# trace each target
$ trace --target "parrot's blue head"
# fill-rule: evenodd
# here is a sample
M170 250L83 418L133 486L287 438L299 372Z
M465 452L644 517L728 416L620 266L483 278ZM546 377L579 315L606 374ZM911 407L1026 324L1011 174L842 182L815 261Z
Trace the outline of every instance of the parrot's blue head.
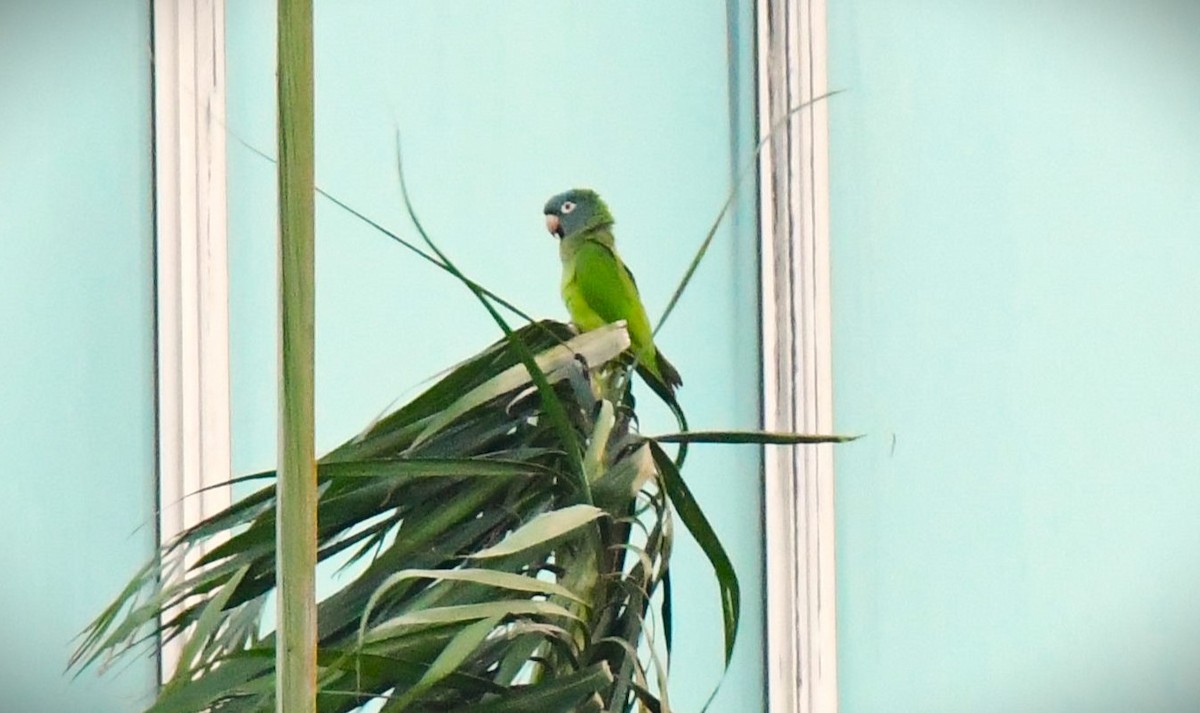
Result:
M544 207L547 229L560 238L568 237L585 230L611 225L614 221L606 205L594 190L580 188L569 190L554 196L548 200Z

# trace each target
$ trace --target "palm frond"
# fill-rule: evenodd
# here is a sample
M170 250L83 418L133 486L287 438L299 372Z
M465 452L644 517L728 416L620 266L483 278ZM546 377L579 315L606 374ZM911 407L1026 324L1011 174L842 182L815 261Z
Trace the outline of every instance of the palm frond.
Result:
M668 566L673 540L672 513L678 514L712 564L721 592L727 663L739 629L740 589L731 561L662 443L816 443L840 438L745 432L686 432L651 438L638 434L629 387L628 338L621 323L580 335L563 323L544 321L526 325L449 371L428 389L324 457L318 465L318 558L343 562L344 584L318 604L319 712L349 712L381 700L383 711L669 711L670 593L665 591L661 612L651 611L654 595L669 587ZM271 483L172 539L86 630L71 664L80 668L179 638L185 642L178 671L163 687L152 713L266 713L275 709L274 633L264 630L261 614L275 589L275 488ZM533 364L557 406L559 419L547 417L544 394L529 373ZM216 537L224 540L201 557L190 556ZM267 472L237 479L241 482L274 478ZM661 616L661 630L646 624ZM564 423L573 443L563 443ZM651 641L661 632L665 648Z
M641 623L666 566L662 519L668 516L657 489L658 477L632 424L627 394L606 392L622 375L615 360L629 345L621 324L577 336L569 326L547 320L513 332L533 355L579 444L586 448L588 486L603 495L593 504L581 503L573 465L512 340L499 341L452 370L423 393L324 457L319 464L318 558L348 557L358 563L345 585L319 603L320 711L351 711L370 700L383 699L383 710L575 710L600 700L606 710L629 710L637 699L654 699L647 688L620 687L622 699L614 702L616 671L645 680L645 666L636 655ZM72 664L82 666L179 636L186 642L179 670L165 685L152 712L273 710L273 633L259 634L259 615L274 589L276 495L273 483L177 536L90 626ZM625 557L632 522L648 504L654 523L636 558ZM190 553L219 535L227 539L185 568ZM612 646L614 638L632 643L630 647Z

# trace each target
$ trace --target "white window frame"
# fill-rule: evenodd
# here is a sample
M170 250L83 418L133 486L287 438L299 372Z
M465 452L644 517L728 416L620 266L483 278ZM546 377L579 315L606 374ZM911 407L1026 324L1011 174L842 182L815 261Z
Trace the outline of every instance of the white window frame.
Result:
M163 543L231 503L231 488L218 486L230 478L229 280L226 223L224 0L153 0L154 35L158 420L160 539ZM788 109L826 92L826 0L756 0L759 134L787 121L760 157L760 191L764 425L767 429L823 433L832 431L828 174L828 113L822 101L783 120ZM836 713L837 705L832 447L826 445L796 449L768 448L765 459L768 702L771 713ZM162 672L169 676L180 651L178 639L163 651Z
M826 0L757 0L759 136L764 136L782 124L760 156L760 192L764 426L769 430L832 433L832 397L829 232L828 111L822 100L788 117L789 110L826 93ZM832 445L789 449L769 447L764 458L765 485L767 612L767 674L769 710L773 713L835 713L838 709Z
M153 39L156 250L158 449L159 479L159 540L166 543L189 527L229 506L232 488L216 487L230 479L230 414L228 280L225 119L224 0L153 0ZM165 679L173 671L183 643L176 638L161 651L160 670Z

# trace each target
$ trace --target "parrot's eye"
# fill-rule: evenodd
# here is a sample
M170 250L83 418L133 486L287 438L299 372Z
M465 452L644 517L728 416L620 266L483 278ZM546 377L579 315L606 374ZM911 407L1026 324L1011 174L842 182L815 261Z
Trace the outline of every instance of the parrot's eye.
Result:
M568 214L572 212L576 207L575 202L567 201L560 205L560 212L564 214Z

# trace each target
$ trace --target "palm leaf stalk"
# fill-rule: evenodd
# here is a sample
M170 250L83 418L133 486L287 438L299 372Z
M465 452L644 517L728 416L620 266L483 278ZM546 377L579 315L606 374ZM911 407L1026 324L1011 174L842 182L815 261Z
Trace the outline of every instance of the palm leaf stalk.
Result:
M317 688L315 570L317 559L317 482L314 452L314 325L315 317L314 274L314 101L312 0L278 0L278 68L277 77L278 117L279 259L280 295L279 326L279 463L276 567L279 572L277 626L277 710L283 713L315 713ZM211 613L213 623L219 622L222 614L217 609ZM242 568L234 581L239 582L250 571ZM237 587L226 587L231 597Z

